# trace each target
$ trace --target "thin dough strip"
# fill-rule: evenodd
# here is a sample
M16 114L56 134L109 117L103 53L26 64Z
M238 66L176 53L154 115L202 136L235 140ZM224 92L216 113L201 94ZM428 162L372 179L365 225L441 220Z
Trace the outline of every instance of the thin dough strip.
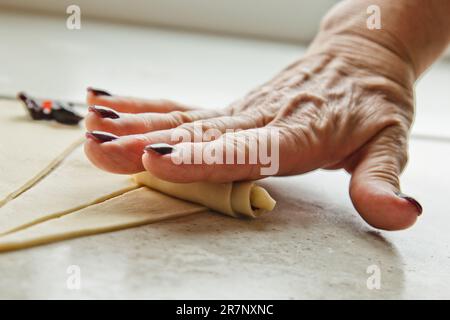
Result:
M34 225L16 232L0 236L0 252L21 249L57 241L66 240L72 238L96 234L119 230L189 215L195 213L207 211L206 207L173 198L147 188L142 187L95 205L90 206L75 212Z
M252 182L211 183L207 182L183 183L175 183L162 180L154 176L147 172L142 172L134 175L134 179L137 184L146 186L177 198L200 204L219 212L235 217L242 217L242 216L254 218L267 211L271 211L275 206L276 202L265 189Z
M82 148L77 148L56 168L38 183L18 197L9 202L0 209L0 235L17 231L38 223L65 215L69 213L114 197L137 187L129 176L117 175L106 173L93 166L86 158Z
M84 137L78 139L67 148L60 154L55 158L43 169L39 172L33 177L22 185L17 189L7 195L2 199L0 199L0 208L10 201L17 197L32 187L42 179L50 173L69 155L78 147L84 142L85 138Z
M16 100L0 100L0 143L0 208L34 186L58 166L63 159L81 144L83 133L80 126L75 127L62 125L51 121L33 121L27 115L21 103ZM10 135L14 134L13 140Z

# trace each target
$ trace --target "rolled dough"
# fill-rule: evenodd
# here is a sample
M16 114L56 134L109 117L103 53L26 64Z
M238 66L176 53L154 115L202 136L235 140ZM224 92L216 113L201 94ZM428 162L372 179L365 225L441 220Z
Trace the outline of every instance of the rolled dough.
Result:
M61 125L54 122L40 121L34 121L30 119L20 102L13 100L0 100L0 153L0 207L32 186L49 172L57 165L73 150L82 143L82 133L81 126L75 127Z
M134 175L135 182L140 185L144 185L172 196L185 200L200 204L217 211L235 217L243 216L255 218L264 212L273 210L276 203L266 190L250 181L242 182L218 183L199 182L193 183L173 183L159 179L147 172L142 172Z

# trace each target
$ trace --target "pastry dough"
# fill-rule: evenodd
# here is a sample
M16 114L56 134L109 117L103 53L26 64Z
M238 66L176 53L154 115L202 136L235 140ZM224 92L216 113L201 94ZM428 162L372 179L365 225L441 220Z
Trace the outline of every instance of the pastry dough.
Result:
M264 212L273 210L276 203L266 190L252 182L209 183L207 182L185 183L173 183L159 179L147 172L143 172L133 175L136 183L147 186L154 189L178 198L200 204L217 211L235 217L243 216L255 218Z
M0 251L4 251L20 249L46 243L77 237L133 227L172 218L184 216L207 210L205 207L173 198L147 188L139 188L98 204L90 206L64 216L37 224L25 229L9 234L0 237Z
M52 172L32 188L0 209L0 251L13 250L66 239L127 228L208 210L208 208L234 216L244 215L254 217L266 210L272 210L275 203L265 190L251 182L240 182L219 184L209 183L198 183L182 184L166 182L156 178L147 173L136 174L134 178L138 183L148 185L158 192L144 187L132 191L138 187L129 176L113 175L99 170L91 165L84 155L82 149L78 148ZM182 201L169 196L174 196L191 202Z
M0 100L0 152L0 207L32 186L56 166L73 150L82 143L82 132L81 127L73 127L61 125L54 122L40 121L34 121L30 119L20 102L13 100Z
M0 143L1 153L0 203L4 204L0 209L0 251L16 249L69 238L127 228L211 209L233 216L258 217L262 212L272 210L276 203L265 190L251 182L238 182L218 184L212 183L194 183L182 184L163 181L145 172L134 175L135 182L128 176L110 174L97 169L87 160L81 147L76 148L82 142L76 139L80 134L80 128L65 128L55 124L29 121L21 116L16 103L8 102L11 106L0 109L0 134L7 136L12 132L34 132L29 135L23 134L17 135L17 139L2 139ZM147 186L158 191L139 188L138 184ZM182 201L169 196L189 201Z
M137 187L129 176L106 173L93 166L86 158L80 146L52 172L33 187L5 205L0 210L0 234L9 233L46 220L64 215L68 213L113 197Z

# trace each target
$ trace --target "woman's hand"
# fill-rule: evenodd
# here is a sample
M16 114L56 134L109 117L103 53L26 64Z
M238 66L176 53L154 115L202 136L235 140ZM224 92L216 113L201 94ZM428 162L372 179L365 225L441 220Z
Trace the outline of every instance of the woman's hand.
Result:
M423 57L403 45L387 32L378 37L359 28L348 28L345 9L346 1L324 20L321 31L304 57L281 72L274 78L251 92L225 109L201 109L165 100L150 101L109 95L103 91L89 89L87 99L88 105L99 105L107 108L92 107L86 121L88 139L85 148L88 157L94 164L107 171L129 174L145 170L163 179L176 182L209 181L220 182L261 178L261 164L194 164L173 162L175 157L205 150L235 148L238 154L247 151L248 147L239 143L245 139L260 142L261 133L276 130L279 134L279 169L276 175L294 175L320 168L329 169L345 169L351 174L350 195L356 209L369 224L380 229L394 230L407 228L413 224L423 210L418 202L400 192L399 176L407 161L408 135L414 116L413 83L426 65L425 60L438 54L429 50ZM223 134L216 139L197 142L179 143L173 140L174 132L182 128L198 139L204 139L203 130L211 129L224 133L228 129L240 130ZM167 143L174 147L149 146L158 143ZM349 1L351 5L365 3ZM444 47L441 43L434 51ZM197 129L200 122L203 131Z
M401 229L412 225L421 211L420 205L413 199L400 194L399 175L406 163L408 134L413 118L413 71L410 65L391 51L363 38L350 36L335 40L333 45L323 45L323 40L318 40L310 49L306 56L284 70L274 78L222 111L194 108L167 101L146 101L106 95L90 90L87 98L89 105L102 105L112 109L92 109L86 120L87 129L108 132L121 137L105 143L98 143L102 138L91 134L86 144L86 154L99 168L118 173L135 173L146 169L160 178L177 182L187 182L204 180L218 182L261 178L260 165L188 164L174 164L170 154L162 155L152 151L144 152L146 145L164 142L173 145L172 137L174 128L181 128L200 136L194 129L200 121L204 129L213 128L223 132L227 129L243 129L234 133L229 133L216 140L195 144L196 151L216 143L225 148L228 143L232 145L241 137L258 137L257 131L278 129L279 135L279 175L290 175L304 173L318 168L339 169L343 168L352 174L350 194L355 207L366 221L376 227L386 229ZM191 152L192 143L174 144L176 151Z

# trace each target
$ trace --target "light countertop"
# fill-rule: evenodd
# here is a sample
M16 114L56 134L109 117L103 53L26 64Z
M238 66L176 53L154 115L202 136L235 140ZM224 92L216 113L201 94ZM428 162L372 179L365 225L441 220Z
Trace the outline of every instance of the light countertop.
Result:
M230 298L446 298L450 298L450 216L447 198L450 187L450 127L447 123L450 119L450 64L440 61L420 81L417 88L417 114L410 149L410 160L402 180L404 191L417 197L424 207L424 213L412 229L395 233L379 232L367 226L354 210L348 197L348 176L343 172L318 171L295 177L266 179L264 184L278 200L278 207L273 213L252 221L237 220L212 213L205 213L122 231L82 238L15 252L0 254L0 298ZM0 11L0 95L10 96L23 89L33 95L83 101L87 85L103 88L113 92L146 97L163 97L208 107L222 107L267 79L303 53L304 47L291 44L150 28L85 21L79 31L67 31L64 19ZM81 267L82 285L81 290L68 290L66 283L70 264ZM367 267L377 265L381 271L381 289L369 290L366 285Z

